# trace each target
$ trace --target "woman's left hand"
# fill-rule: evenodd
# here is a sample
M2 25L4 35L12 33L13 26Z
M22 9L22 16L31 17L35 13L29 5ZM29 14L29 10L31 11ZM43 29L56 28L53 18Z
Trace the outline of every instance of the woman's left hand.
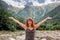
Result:
M47 19L52 19L52 17L47 17Z

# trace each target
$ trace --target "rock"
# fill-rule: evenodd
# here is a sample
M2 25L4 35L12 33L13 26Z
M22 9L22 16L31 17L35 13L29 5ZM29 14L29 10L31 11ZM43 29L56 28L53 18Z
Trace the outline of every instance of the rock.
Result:
M58 31L37 31L35 34L35 40L60 40L60 32ZM22 32L22 34L19 30L19 32L14 32L10 34L4 34L0 33L0 40L25 40L25 33Z
M0 35L0 40L16 40L10 36L12 35L4 34L2 35Z
M47 37L40 37L40 40L58 40L49 36L45 36Z
M16 40L25 40L25 35L21 35L23 36L18 36L17 35Z
M48 40L46 38L42 38L41 40Z

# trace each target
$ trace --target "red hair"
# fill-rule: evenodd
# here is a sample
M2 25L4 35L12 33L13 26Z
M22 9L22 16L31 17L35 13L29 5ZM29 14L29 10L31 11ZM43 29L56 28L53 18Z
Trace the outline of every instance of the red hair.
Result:
M28 21L30 20L32 22L31 27L34 28L34 23L32 19L33 18L28 18L26 22L26 26L29 27Z

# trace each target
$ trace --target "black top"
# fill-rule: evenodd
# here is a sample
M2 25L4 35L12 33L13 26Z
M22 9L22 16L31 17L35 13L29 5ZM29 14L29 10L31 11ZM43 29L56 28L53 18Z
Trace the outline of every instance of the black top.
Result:
M35 32L33 28L33 30L27 29L26 32L26 36L25 40L34 40L34 34Z

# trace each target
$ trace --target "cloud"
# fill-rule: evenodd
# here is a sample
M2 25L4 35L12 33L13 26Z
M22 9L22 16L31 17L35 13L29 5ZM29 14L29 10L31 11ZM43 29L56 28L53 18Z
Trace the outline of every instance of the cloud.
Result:
M33 4L35 6L39 6L40 4L36 1L34 1Z
M53 0L45 0L45 2L43 3L39 3L39 2L35 0L34 2L33 0L33 6L40 6L47 5L51 3L55 3L51 1Z
M54 3L59 1L57 0L53 0L55 1L51 0L45 0L45 4Z
M52 1L50 0L45 0L46 5L47 4L52 3Z
M8 5L12 5L13 7L24 8L26 7L23 5L28 5L27 1L28 2L32 2L33 7L34 6L38 6L47 5L51 3L55 3L50 0L45 0L45 3L39 3L38 0L20 0L20 2L12 0L1 0L7 3ZM55 1L56 3L56 0Z
M20 8L24 8L25 7L23 3L16 2L11 0L1 0L7 3L8 5L12 5L12 6Z

